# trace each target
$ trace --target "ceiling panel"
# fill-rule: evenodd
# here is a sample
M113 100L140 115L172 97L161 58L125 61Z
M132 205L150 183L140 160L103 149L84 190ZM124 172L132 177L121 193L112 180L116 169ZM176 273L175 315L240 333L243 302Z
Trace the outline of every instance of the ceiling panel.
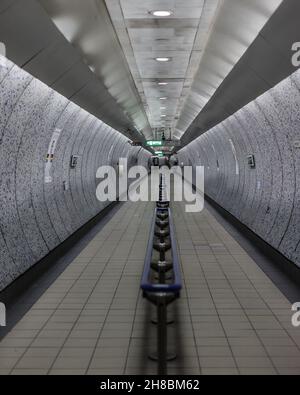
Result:
M153 19L153 16L148 11L161 10L161 9L168 10L172 10L173 12L172 19L177 19L192 18L199 19L201 15L203 7L204 1L205 0L144 0L121 0L121 4L123 12L125 19L135 18L138 19Z
M140 95L151 125L154 128L165 126L173 130L178 120L188 94L202 55L218 4L218 0L125 0L106 0L106 4ZM153 16L150 12L157 10L169 10L173 13L168 17L161 18ZM160 63L154 60L158 57L170 57L170 62ZM162 104L159 97L165 97L168 99ZM160 81L168 84L159 85Z
M155 78L158 80L164 78L184 78L187 67L189 62L189 58L190 52L178 51L156 52L157 51L149 53L150 52L140 52L136 53L136 59L139 71L142 77L147 79L151 78ZM155 60L156 57L163 57L166 56L171 56L171 62L166 62L160 63Z
M174 26L169 28L163 27L159 29L155 27L150 28L130 28L128 30L130 38L134 51L140 52L159 51L182 51L190 53L193 48L194 43L195 39L195 29L189 28L174 28Z

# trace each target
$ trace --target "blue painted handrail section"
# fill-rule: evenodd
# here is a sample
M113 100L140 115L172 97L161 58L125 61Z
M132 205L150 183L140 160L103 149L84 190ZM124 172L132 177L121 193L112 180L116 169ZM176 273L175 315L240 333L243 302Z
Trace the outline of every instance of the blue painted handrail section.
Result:
M181 270L179 260L176 240L174 230L174 224L170 208L167 209L169 214L169 225L170 231L171 249L173 268L173 275L174 281L170 284L153 284L151 281L151 267L153 251L155 227L157 215L158 211L167 211L164 209L155 208L155 210L153 219L150 231L150 235L148 243L146 255L144 265L144 269L141 282L141 288L144 292L153 293L167 293L178 294L182 288Z

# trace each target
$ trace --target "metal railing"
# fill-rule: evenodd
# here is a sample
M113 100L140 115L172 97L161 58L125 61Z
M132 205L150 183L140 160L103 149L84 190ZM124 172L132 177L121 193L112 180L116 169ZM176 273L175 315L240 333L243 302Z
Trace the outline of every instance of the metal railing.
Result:
M158 362L158 375L167 375L167 362L177 357L168 353L168 330L167 307L179 297L182 286L180 263L177 250L174 224L171 210L168 201L164 200L165 195L164 192L165 186L163 177L160 178L160 197L155 210L151 226L141 283L141 287L144 297L157 307L157 351L149 357Z

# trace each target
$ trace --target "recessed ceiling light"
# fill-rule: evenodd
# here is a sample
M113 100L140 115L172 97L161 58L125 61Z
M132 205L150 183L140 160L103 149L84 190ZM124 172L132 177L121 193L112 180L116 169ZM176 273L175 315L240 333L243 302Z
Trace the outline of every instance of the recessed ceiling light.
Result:
M150 14L154 15L152 16L161 17L168 17L172 15L173 13L172 11L168 10L154 10L156 11L151 11Z
M166 57L157 57L154 59L158 62L169 62L171 59L172 58Z
M162 114L161 117L166 117L166 115L164 114Z
M163 86L169 85L168 84L168 82L158 82L158 85Z
M167 100L167 97L160 97L160 100Z
M161 110L165 110L167 108L165 107L160 107Z

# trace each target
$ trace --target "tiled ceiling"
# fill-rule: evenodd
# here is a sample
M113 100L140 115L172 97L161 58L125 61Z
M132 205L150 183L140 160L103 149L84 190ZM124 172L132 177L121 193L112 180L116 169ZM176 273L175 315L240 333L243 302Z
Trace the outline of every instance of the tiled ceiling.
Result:
M172 133L166 137L174 137L175 128L192 85L194 78L199 66L219 4L219 0L106 0L106 4L132 75L148 116L150 124L154 130L164 128ZM168 17L155 17L150 12L156 10L169 10L173 13ZM162 63L156 61L157 57L169 57L170 61ZM162 82L168 85L158 85Z

